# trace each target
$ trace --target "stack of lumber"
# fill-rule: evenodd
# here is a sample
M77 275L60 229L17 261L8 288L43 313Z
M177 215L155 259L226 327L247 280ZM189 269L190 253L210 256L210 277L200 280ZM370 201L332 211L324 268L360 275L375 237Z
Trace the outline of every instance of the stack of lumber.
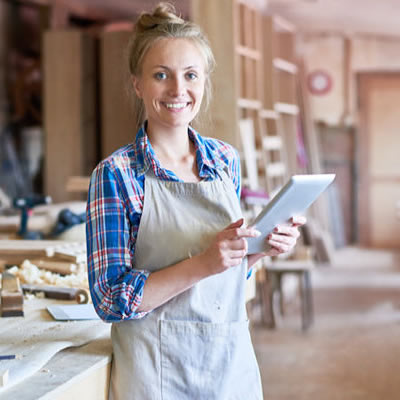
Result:
M29 284L52 285L60 287L69 287L88 288L86 260L86 251L85 244L80 242L51 241L37 240L39 241L17 240L0 240L0 266L4 270L5 268L19 278L23 284Z
M34 260L43 259L43 266L49 264L44 262L50 259L53 263L53 265L61 265L62 261L66 264L71 263L82 263L86 261L86 249L84 243L76 242L55 241L37 240L0 240L0 259L5 261L8 264L21 264L25 259Z

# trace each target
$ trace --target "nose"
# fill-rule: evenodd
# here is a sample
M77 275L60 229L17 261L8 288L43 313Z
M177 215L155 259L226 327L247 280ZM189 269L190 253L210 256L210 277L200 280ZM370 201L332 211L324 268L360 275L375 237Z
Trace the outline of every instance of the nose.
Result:
M169 91L169 95L172 97L181 97L185 92L185 82L181 77L177 76L170 80L170 84L168 89Z

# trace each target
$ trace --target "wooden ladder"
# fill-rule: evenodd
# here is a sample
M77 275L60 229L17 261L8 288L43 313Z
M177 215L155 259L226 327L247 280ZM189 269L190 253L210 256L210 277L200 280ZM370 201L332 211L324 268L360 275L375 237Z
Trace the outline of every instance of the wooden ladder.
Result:
M287 157L284 146L284 142L282 136L282 122L279 113L273 110L267 110L263 109L259 111L260 129L262 137L262 141L261 148L263 161L265 165L265 181L267 190L270 196L277 192L285 183L287 176Z

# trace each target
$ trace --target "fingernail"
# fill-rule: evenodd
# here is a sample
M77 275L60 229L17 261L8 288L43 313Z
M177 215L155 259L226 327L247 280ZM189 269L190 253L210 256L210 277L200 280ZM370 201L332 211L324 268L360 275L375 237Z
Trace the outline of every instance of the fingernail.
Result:
M274 230L274 232L278 233L279 232L279 228L277 227L275 227Z
M261 234L261 232L257 230L252 230L252 234L256 237L259 237Z

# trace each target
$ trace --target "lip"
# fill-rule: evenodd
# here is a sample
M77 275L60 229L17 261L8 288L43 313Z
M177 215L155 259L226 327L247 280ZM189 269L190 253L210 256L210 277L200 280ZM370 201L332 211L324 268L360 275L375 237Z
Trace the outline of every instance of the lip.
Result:
M180 102L175 101L173 102L161 102L164 108L171 112L180 112L187 109L192 103L191 101L178 101ZM182 107L168 107L167 104L170 105L177 105L186 104Z

